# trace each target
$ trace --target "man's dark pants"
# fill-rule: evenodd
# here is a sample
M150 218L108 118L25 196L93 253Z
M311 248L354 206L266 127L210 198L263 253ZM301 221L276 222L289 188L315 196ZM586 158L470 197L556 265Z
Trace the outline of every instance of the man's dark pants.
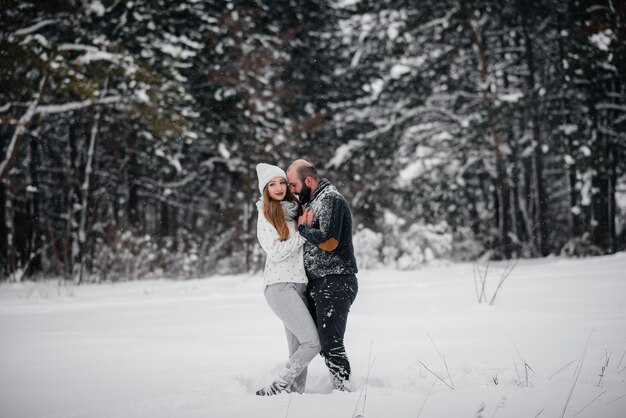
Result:
M317 279L309 279L307 291L309 310L317 326L321 345L321 353L333 377L333 384L336 389L344 389L344 384L350 377L351 371L344 344L344 337L349 310L358 292L358 283L355 275L330 275Z

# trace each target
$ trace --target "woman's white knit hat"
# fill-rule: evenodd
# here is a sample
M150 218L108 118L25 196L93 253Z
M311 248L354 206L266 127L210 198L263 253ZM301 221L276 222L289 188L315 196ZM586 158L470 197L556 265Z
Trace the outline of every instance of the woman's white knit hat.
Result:
M281 168L274 165L263 163L259 163L256 167L257 174L259 183L259 189L262 194L265 187L270 180L276 177L283 177L287 181L287 176L285 172Z

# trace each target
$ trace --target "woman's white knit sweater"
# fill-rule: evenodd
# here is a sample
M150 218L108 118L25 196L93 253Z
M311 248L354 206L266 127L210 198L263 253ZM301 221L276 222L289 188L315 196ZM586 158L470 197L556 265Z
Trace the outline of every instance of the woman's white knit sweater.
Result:
M261 246L267 255L264 272L264 281L265 285L287 282L300 283L307 283L307 278L304 267L303 258L303 246L305 239L297 232L295 222L287 220L289 231L289 237L286 241L281 241L277 230L266 218L263 213L262 203L258 201L257 206L259 210L257 224L257 236Z

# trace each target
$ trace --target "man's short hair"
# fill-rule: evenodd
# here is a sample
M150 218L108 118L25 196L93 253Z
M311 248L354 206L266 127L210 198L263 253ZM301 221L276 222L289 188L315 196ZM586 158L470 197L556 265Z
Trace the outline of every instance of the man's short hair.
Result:
M319 181L320 179L319 174L318 174L316 169L313 165L307 166L308 165L304 165L300 167L299 167L297 171L298 174L301 181L304 182L307 177L312 177L315 181Z

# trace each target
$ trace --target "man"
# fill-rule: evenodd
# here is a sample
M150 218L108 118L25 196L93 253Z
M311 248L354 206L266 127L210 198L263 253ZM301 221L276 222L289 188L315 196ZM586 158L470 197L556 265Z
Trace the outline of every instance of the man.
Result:
M349 379L351 371L344 345L344 336L349 311L358 291L357 268L352 241L352 217L348 204L344 198L328 180L320 178L314 166L305 160L295 160L288 169L287 174L291 191L298 196L305 209L305 213L299 220L298 232L307 240L304 246L304 266L308 278L307 297L311 314L317 326L321 344L321 352L330 371L334 390L350 391Z

